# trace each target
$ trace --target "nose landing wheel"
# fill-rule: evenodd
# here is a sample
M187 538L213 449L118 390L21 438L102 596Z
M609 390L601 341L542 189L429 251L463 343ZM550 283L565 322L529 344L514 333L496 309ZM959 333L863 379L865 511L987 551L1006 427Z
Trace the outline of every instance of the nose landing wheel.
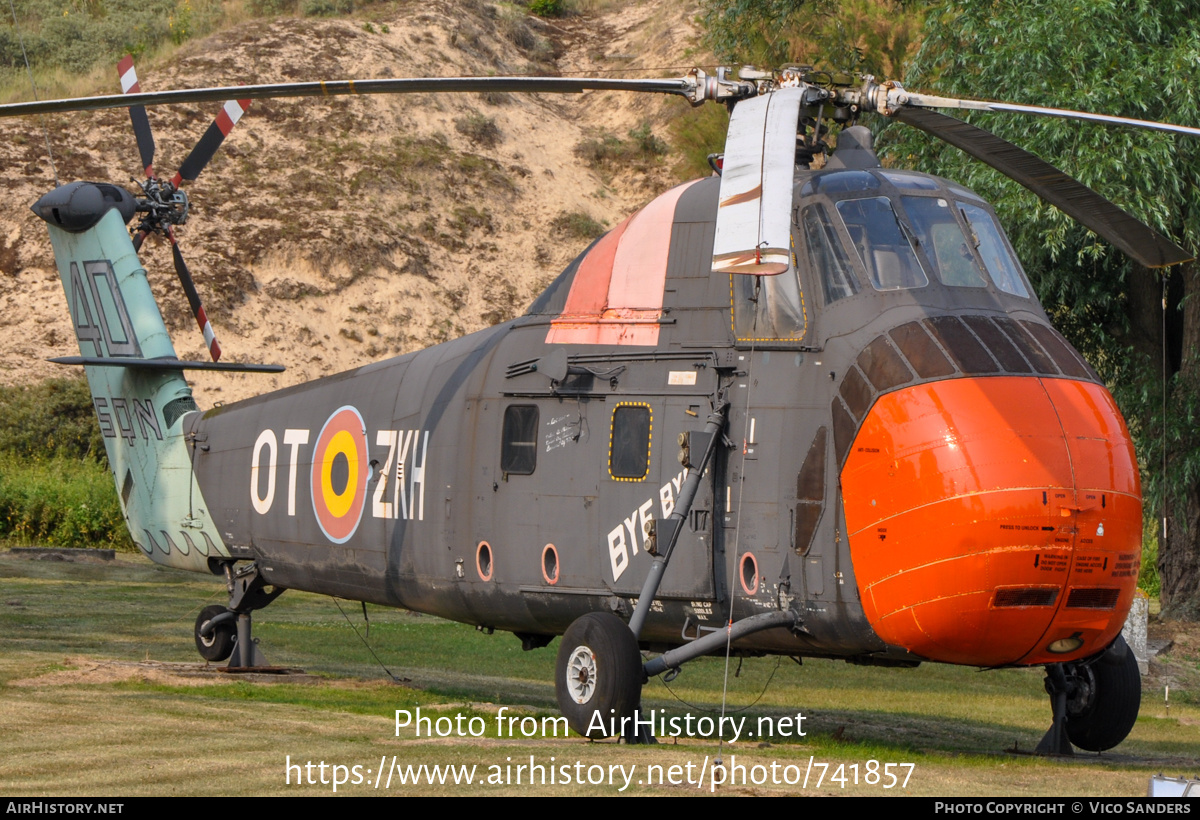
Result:
M1134 726L1140 708L1141 682L1136 659L1123 638L1118 637L1117 641L1098 657L1085 661L1047 666L1046 688L1051 697L1054 719L1052 726L1035 750L1040 754L1073 754L1071 744L1087 751L1101 752L1115 747L1125 739Z

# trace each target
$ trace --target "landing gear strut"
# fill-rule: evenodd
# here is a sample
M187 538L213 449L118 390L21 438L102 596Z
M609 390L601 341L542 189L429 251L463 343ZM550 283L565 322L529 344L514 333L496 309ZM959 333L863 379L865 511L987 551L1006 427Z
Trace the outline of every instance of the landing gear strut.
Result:
M267 662L252 636L251 613L268 605L286 590L267 584L261 577L256 564L252 563L234 572L232 563L224 566L230 598L228 607L210 606L201 611L195 625L195 638L198 651L208 661L220 661L231 658L229 669L247 669L266 666Z
M1099 752L1110 749L1122 742L1132 729L1140 708L1141 682L1136 659L1123 638L1119 637L1103 654L1086 661L1048 665L1045 685L1051 699L1054 718L1052 725L1035 750L1039 754L1073 755L1072 744L1084 750Z

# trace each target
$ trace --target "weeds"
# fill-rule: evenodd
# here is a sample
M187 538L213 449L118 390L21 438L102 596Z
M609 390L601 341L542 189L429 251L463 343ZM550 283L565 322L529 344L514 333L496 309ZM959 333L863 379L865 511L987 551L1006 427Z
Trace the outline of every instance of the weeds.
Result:
M510 104L512 101L512 95L508 92L487 91L479 94L480 99L487 105L496 107Z
M296 12L297 0L249 0L249 6L251 13L255 16L265 17L284 16L290 16Z
M454 216L449 222L450 226L455 230L458 235L464 238L476 230L483 230L489 232L493 231L493 225L491 215L486 209L480 210L472 206L455 207L453 212Z
M626 139L622 139L608 132L601 132L595 137L589 138L578 144L574 150L575 155L594 168L605 168L623 164L646 166L655 163L669 151L669 147L665 141L654 135L648 122L644 122L641 126L629 131Z
M647 156L661 156L667 154L670 147L664 141L653 134L649 122L643 122L640 126L628 132L628 136L633 143L638 153Z
M488 148L496 147L502 139L502 135L494 119L473 111L472 113L454 120L456 131L468 137L478 146Z
M570 212L562 211L551 221L551 230L554 235L564 238L591 240L605 232L605 227L585 212Z

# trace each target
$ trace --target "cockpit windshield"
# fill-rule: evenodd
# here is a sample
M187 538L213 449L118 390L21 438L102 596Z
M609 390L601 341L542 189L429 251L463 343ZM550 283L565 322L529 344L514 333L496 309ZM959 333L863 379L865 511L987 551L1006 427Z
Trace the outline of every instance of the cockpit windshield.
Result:
M993 212L976 194L948 181L915 172L888 169L818 171L808 176L800 187L793 218L793 268L773 276L730 275L733 330L738 341L795 342L806 340L811 329L813 296L824 305L831 305L871 289L881 292L915 290L929 286L997 292L1028 299L1030 293L1023 272ZM805 293L807 281L816 289L813 295ZM812 278L798 275L807 267Z
M943 284L958 287L985 287L987 283L972 253L971 249L949 201L940 197L923 197L903 196L902 203L913 224L919 243Z
M995 285L1004 292L1022 297L1028 297L1028 292L1025 288L1016 258L1010 251L1006 240L999 226L992 215L982 208L972 204L960 203L960 209L972 233L975 246Z
M806 246L808 260L829 304L858 292L857 277L863 273L877 292L921 288L933 281L952 288L986 288L992 286L1005 293L1024 298L1030 296L1020 266L994 215L976 194L947 181L914 172L874 169L819 172L803 184L800 193L814 200L798 209L797 226ZM838 217L829 215L819 200L828 198ZM842 245L846 237L855 253L848 256ZM834 224L840 216L845 238ZM854 257L858 265L846 263Z
M843 200L837 203L837 208L847 229L860 261L867 272L872 285L878 290L890 290L921 287L929 282L902 225L892 208L891 202L886 196L873 198Z

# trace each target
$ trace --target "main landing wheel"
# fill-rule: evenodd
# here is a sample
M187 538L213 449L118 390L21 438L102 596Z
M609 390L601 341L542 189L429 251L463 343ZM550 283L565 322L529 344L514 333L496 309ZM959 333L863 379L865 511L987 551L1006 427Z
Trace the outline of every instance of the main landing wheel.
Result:
M1126 646L1115 646L1103 657L1090 664L1074 665L1067 673L1076 685L1067 702L1066 732L1071 743L1084 750L1099 752L1113 748L1124 740L1134 726L1140 707L1141 681L1136 659L1131 649Z
M643 678L641 658L636 640L628 626L620 618L608 613L589 613L574 621L563 636L557 657L555 679L557 702L571 729L594 740L621 734L621 717L632 717L639 703Z
M236 625L232 620L218 625L207 635L202 634L203 627L215 617L228 611L226 607L218 605L212 605L204 608L197 618L194 631L195 643L200 655L208 661L218 662L227 660L231 656L236 636Z

